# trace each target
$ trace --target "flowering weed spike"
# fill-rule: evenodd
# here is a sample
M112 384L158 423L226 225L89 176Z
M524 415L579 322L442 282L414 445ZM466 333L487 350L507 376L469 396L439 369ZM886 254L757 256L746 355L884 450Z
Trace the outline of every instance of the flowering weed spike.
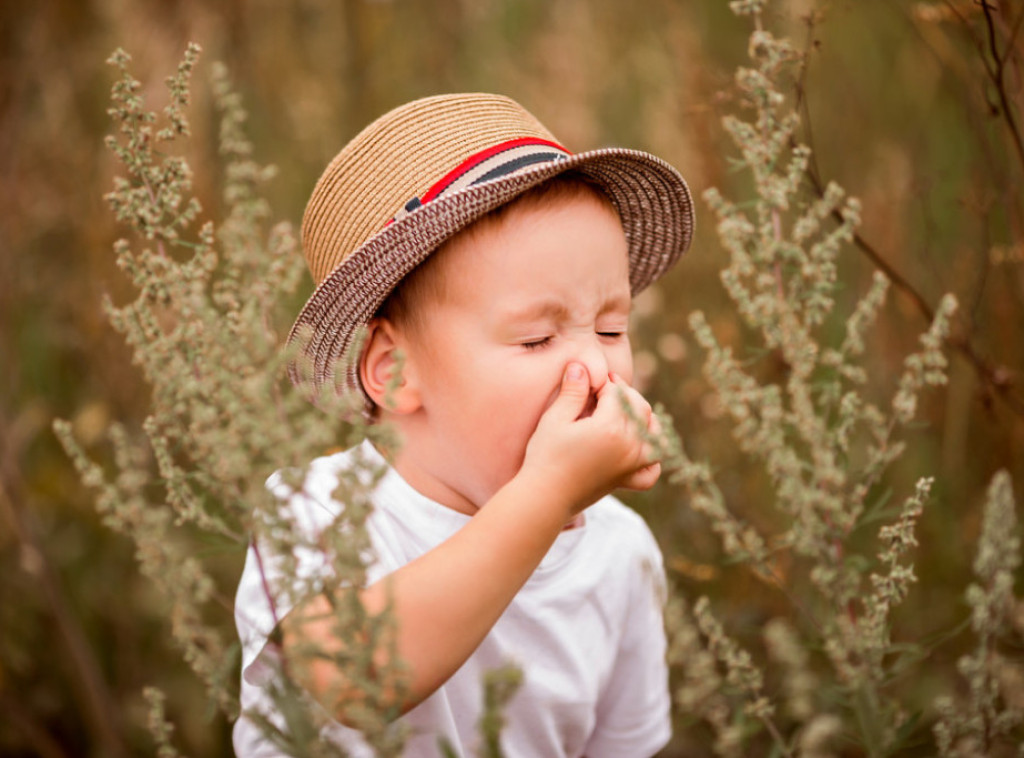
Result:
M166 714L166 695L159 689L152 687L146 687L143 692L144 697L149 707L148 724L150 732L154 737L157 747L157 758L180 758L180 753L176 750L171 741L175 726L167 721Z
M920 339L922 349L906 358L903 373L900 379L898 389L892 403L896 420L902 424L910 422L916 413L918 392L926 385L934 386L946 384L947 379L946 374L947 360L942 351L942 346L949 332L952 317L957 307L957 302L953 294L947 294L941 301L930 328Z
M859 619L855 638L851 640L858 648L845 650L867 669L866 675L879 682L884 678L883 659L891 648L890 631L891 611L906 598L911 584L917 581L912 565L902 564L903 560L918 544L914 531L917 521L922 513L933 482L932 478L923 478L918 483L914 495L907 499L895 524L882 526L879 531L879 541L883 547L878 557L882 571L870 575L872 590L866 599L864 613Z
M958 670L968 684L967 698L941 697L934 702L940 717L934 728L940 756L952 758L994 754L998 748L1009 749L1014 732L1024 721L1024 711L1003 693L1005 672L1015 667L1001 652L998 643L1012 628L1011 618L1021 605L1013 592L1014 576L1021 563L1019 526L1009 472L1002 470L996 473L989 486L983 513L982 530L974 563L976 582L968 587L966 599L971 611L971 628L976 638L975 650L958 660Z
M763 634L767 653L770 659L781 664L784 670L782 685L785 696L785 706L791 716L798 721L807 721L817 712L816 702L821 679L811 669L809 651L804 648L797 632L790 623L779 616L771 620L765 625Z
M708 645L691 610L680 593L671 593L665 612L665 619L669 637L668 662L679 674L679 682L673 696L676 706L682 713L701 719L709 724L715 736L714 748L717 755L729 758L742 755L743 733L732 716L733 707L725 692L725 681L719 670L718 660Z

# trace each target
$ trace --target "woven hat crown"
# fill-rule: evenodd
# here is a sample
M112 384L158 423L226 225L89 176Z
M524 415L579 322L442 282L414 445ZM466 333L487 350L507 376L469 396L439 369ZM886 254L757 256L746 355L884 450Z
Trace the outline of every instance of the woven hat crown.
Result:
M424 98L397 108L378 118L351 140L329 164L316 184L305 211L302 227L303 250L315 284L320 284L335 268L378 231L411 199L420 196L449 170L483 149L510 140L529 137L554 141L553 135L531 114L510 98L489 94L458 94Z

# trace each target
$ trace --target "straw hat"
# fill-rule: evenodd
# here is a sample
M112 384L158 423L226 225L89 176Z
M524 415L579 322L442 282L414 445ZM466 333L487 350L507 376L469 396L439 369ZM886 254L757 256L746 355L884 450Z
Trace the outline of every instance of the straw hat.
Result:
M531 114L509 98L488 94L459 94L431 97L411 102L380 117L349 142L324 170L307 204L302 225L303 251L317 287L301 311L288 339L291 344L308 328L312 335L304 349L311 363L313 389L332 381L339 391L361 390L356 357L346 354L360 328L368 322L399 282L444 242L476 220L534 186L570 169L585 174L601 186L618 210L629 249L631 290L635 294L660 277L689 246L694 226L691 196L684 180L674 168L651 154L618 147L572 154ZM296 384L307 371L292 361L288 372ZM345 356L345 365L334 377L335 364Z

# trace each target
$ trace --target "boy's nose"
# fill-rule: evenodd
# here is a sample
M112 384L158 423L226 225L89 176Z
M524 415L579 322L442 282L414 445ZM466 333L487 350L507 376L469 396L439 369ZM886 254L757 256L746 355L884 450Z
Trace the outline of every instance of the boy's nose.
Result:
M592 392L598 392L608 380L609 370L609 364L604 349L596 339L583 344L574 359L583 364L587 369L590 379Z

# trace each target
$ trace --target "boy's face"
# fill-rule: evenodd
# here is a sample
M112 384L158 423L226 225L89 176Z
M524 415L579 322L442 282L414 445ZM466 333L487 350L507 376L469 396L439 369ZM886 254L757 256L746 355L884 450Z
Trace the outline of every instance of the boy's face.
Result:
M539 418L557 396L563 372L571 360L586 365L594 392L602 388L611 371L632 382L632 360L627 329L631 302L626 241L617 214L598 199L582 193L572 197L510 208L504 217L455 238L433 263L444 278L444 296L427 298L420 325L406 331L404 376L419 397L419 409L398 419L405 443L395 463L398 470L418 491L456 510L473 513L517 473Z

